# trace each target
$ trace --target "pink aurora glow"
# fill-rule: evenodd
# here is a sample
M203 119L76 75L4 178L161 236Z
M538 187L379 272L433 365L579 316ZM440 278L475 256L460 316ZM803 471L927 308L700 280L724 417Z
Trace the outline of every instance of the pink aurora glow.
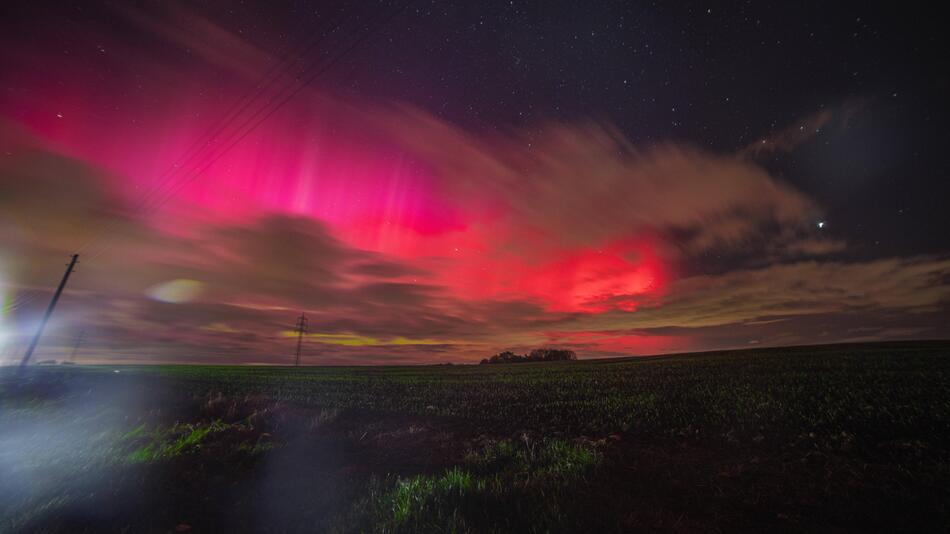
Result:
M145 212L151 224L171 233L185 232L194 219L219 224L241 224L267 213L302 215L323 221L345 245L417 263L432 274L425 282L443 287L458 299L536 300L548 311L597 313L614 309L633 311L641 296L661 292L667 274L647 240L620 239L600 246L556 246L558 238L533 229L512 227L503 199L480 200L478 210L442 187L441 178L422 161L382 133L348 121L347 113L321 103L304 107L298 103L278 113L213 162L233 135L229 129L210 142L200 143L238 96L207 98L197 86L180 88L174 96L162 91L140 91L123 99L87 91L65 91L40 85L27 100L8 102L3 112L56 151L84 160L115 177L114 189L133 210L147 193L166 181L185 185L159 209ZM498 246L516 240L518 253L500 252ZM200 148L196 157L182 159L196 147Z

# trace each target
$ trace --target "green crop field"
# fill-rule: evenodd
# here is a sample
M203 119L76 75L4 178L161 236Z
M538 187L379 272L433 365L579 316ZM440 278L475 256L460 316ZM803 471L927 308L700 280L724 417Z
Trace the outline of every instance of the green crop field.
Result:
M36 366L19 375L14 368L0 369L0 532L318 531L340 532L629 531L723 531L776 529L788 531L947 531L950 523L950 342L910 342L753 350L638 359L468 366L377 367Z

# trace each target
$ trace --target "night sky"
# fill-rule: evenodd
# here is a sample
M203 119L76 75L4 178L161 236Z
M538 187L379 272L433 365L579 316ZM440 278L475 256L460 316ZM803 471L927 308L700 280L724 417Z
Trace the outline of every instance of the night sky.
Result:
M950 338L950 183L947 179L948 41L936 14L893 3L797 3L489 2L398 2L7 2L0 19L0 359L18 362L71 253L81 258L36 357L66 359L83 331L79 362L291 363L295 342L292 326L302 311L311 319L303 361L312 364L471 362L508 348L568 347L587 357L851 341Z

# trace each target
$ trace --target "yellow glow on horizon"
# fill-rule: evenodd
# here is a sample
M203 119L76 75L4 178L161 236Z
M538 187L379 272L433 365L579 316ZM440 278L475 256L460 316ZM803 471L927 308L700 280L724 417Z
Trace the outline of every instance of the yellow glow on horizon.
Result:
M320 343L347 346L395 346L418 345L429 345L452 344L453 341L428 339L413 339L400 336L388 339L383 339L355 334L347 333L308 333L303 336L310 340ZM287 330L282 332L282 337L296 337L298 334L294 331Z
M226 323L222 322L214 322L201 327L204 330L216 332L229 333L239 333L240 331L233 328Z

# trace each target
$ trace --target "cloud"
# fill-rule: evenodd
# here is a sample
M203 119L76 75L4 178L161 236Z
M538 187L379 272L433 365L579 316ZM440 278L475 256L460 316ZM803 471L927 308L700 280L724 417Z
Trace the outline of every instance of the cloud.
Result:
M577 316L553 326L546 334L549 343L573 348L587 355L649 354L723 348L740 348L749 344L793 345L902 339L930 339L947 337L946 325L950 316L950 260L938 257L910 257L850 263L806 261L681 279L671 284L661 303L629 313L613 312L590 316Z
M90 241L42 348L52 355L66 354L78 329L87 329L89 358L106 361L289 362L294 346L288 333L300 311L312 319L304 361L328 363L396 363L475 359L505 348L523 350L547 343L578 349L585 356L816 341L918 335L946 335L950 266L940 257L885 258L851 263L839 261L847 243L832 234L820 238L812 228L822 206L773 175L759 161L796 148L821 130L845 123L859 106L852 103L808 117L736 153L716 153L678 142L637 147L612 124L592 121L544 122L508 132L474 133L403 104L369 105L307 91L150 217L132 207L207 124L182 117L179 108L223 111L198 94L216 94L213 80L194 80L206 93L189 86L164 94L168 108L151 102L153 87L179 87L164 66L148 72L158 83L138 96L154 111L141 130L125 129L129 106L94 121L51 120L47 108L24 114L36 137L0 121L4 149L0 165L0 287L14 304L26 290L38 290L29 306L17 304L0 322L14 346L28 336L68 253ZM201 32L188 35L130 7L122 13L156 38L196 52L194 62L249 79L271 56L200 18L189 19ZM751 260L705 275L684 267L715 253L750 256ZM76 76L76 91L61 100L86 105L90 81ZM126 89L120 86L97 97L108 101ZM30 98L2 108L29 108ZM109 140L124 137L121 151Z
M841 106L831 109L825 109L800 119L782 129L748 145L739 151L738 155L743 158L754 159L763 159L778 153L788 153L820 133L828 127L843 126L847 125L855 115L863 109L869 101L865 98L853 98L844 102Z
M4 209L0 215L6 244L35 242L40 236L44 245L54 247L68 245L67 240L75 240L90 236L121 209L118 201L106 191L107 181L100 172L72 159L30 149L25 149L0 158L0 198Z
M436 345L449 345L454 344L450 341L444 340L420 339L411 339L399 336L387 339L383 339L349 333L316 333L312 332L304 335L306 339L315 342L325 344L362 347L369 346L413 346ZM294 331L285 331L284 337L297 337L298 333Z
M848 263L807 261L789 264L778 264L755 270L741 270L713 276L696 276L679 280L671 284L661 306L640 309L635 315L608 314L590 319L588 327L613 328L631 327L642 328L680 327L687 328L740 324L769 318L842 313L897 313L907 315L908 324L913 324L913 317L906 314L946 312L950 299L950 284L945 283L950 271L950 260L932 257L907 258L889 258L865 262ZM580 328L588 325L582 323L574 326Z
M205 17L196 9L174 2L168 2L144 7L125 2L108 6L122 17L128 25L145 35L150 35L170 44L181 52L195 56L205 64L231 72L247 79L257 79L273 59L271 55L234 33Z
M813 237L804 237L782 242L777 242L770 248L780 257L823 256L842 252L847 249L847 244L844 240L831 238L822 239Z
M483 140L416 110L399 108L385 121L396 139L436 169L449 196L468 205L486 225L496 221L492 217L510 218L511 226L541 233L541 237L574 244L602 244L621 237L646 233L675 234L689 237L680 245L692 251L723 245L735 245L750 237L758 237L768 226L799 227L809 224L818 208L804 195L770 176L763 167L738 157L714 154L695 147L667 144L638 149L612 126L593 123L569 125L549 123L528 130L532 133L514 134ZM520 239L528 236L522 233L513 237Z
M100 361L289 362L294 347L287 336L298 313L305 311L312 320L304 361L330 363L398 363L480 358L493 351L508 348L522 350L545 344L574 348L584 356L666 352L747 345L751 341L772 344L938 334L950 300L950 260L935 257L891 258L849 263L816 259L843 249L840 241L807 237L799 228L813 204L748 162L680 147L664 146L641 152L630 147L617 153L575 131L564 145L541 143L533 171L513 165L508 151L487 152L500 141L481 141L456 130L466 143L446 146L459 151L476 150L482 162L457 163L460 174L446 177L443 194L463 205L464 177L497 163L504 174L498 183L488 177L482 182L500 193L502 209L472 221L473 240L483 239L485 258L403 257L358 248L337 236L331 224L308 217L269 213L244 221L199 220L173 234L129 215L105 188L114 178L79 161L36 150L4 163L1 206L10 216L0 232L4 251L17 250L15 259L6 258L4 291L27 287L45 288L41 299L5 318L19 330L20 349L72 245L89 237L84 222L118 222L98 257L80 265L43 346L48 355L66 356L79 329L88 330L86 349ZM590 244L648 230L661 242L678 227L695 231L672 245L679 251L770 236L765 265L710 275L669 277L661 292L639 294L619 285L648 260L651 251L622 241L598 247ZM504 291L461 292L449 273L469 272L459 267L510 270L521 284ZM591 182L611 184L620 194L587 193L570 185L571 170L583 167L569 151L590 155ZM650 222L617 208L632 193L654 194L654 202L680 205L653 208ZM151 300L149 290L184 280L202 287L186 299ZM592 211L595 202L605 202L604 212L569 229L573 217L555 214ZM579 291L577 297L595 298L580 308L550 306ZM761 210L742 188L728 185L734 175L770 207ZM30 181L7 181L27 169L55 169ZM541 173L568 189L565 200L547 189ZM722 187L694 192L692 186L703 188L701 175ZM504 220L498 235L476 235ZM522 176L526 192L505 184ZM490 196L472 192L477 207ZM519 205L535 197L536 206Z

